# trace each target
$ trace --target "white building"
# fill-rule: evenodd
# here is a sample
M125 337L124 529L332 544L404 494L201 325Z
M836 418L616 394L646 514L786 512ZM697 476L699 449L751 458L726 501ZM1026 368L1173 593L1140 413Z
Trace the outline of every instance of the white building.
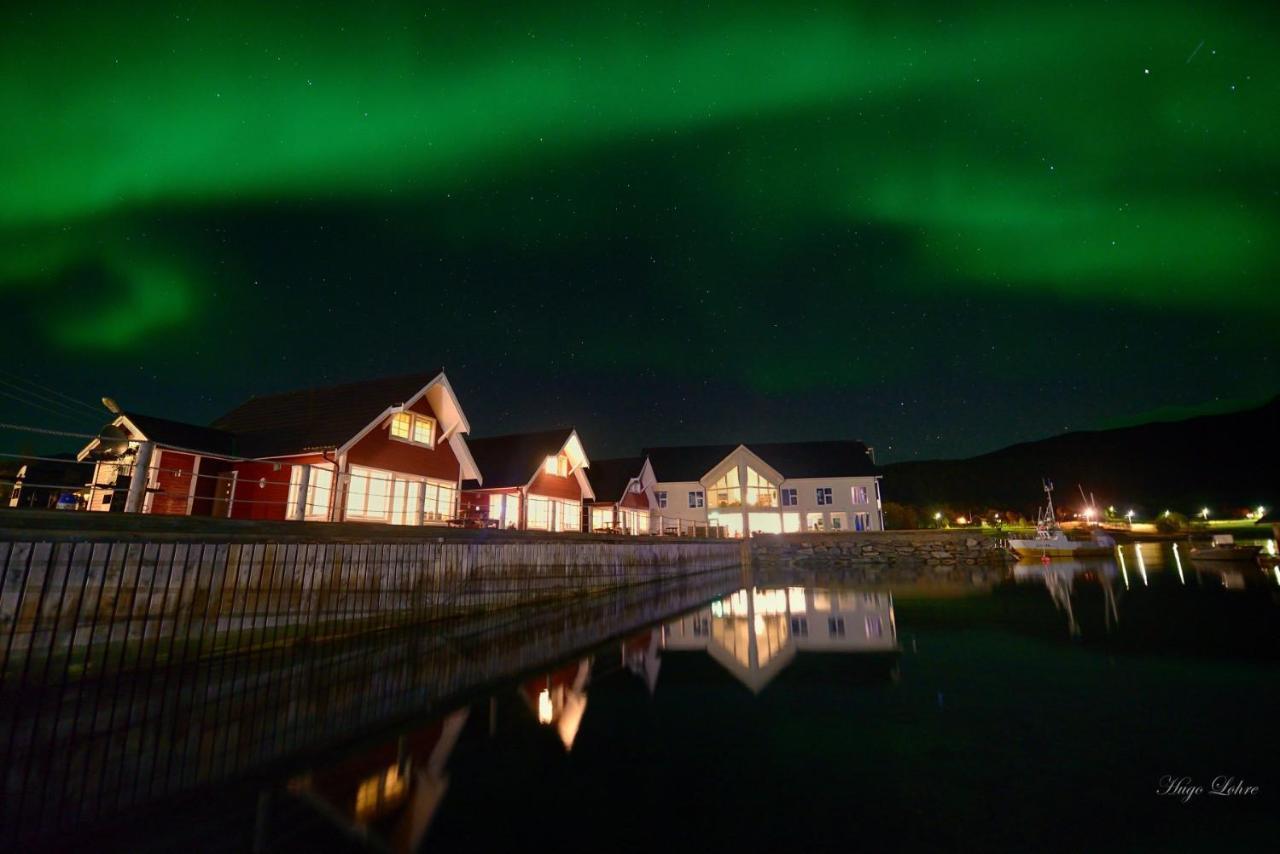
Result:
M879 476L869 447L856 440L765 444L650 448L645 450L655 478L653 492L658 530L719 528L732 537L752 533L783 533L803 531L848 531L883 530Z

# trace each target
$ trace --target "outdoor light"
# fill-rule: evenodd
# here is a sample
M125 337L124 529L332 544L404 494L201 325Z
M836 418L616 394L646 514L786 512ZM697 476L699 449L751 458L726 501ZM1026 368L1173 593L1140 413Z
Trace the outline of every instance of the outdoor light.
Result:
M1128 520L1132 521L1135 514L1135 510L1129 509L1125 515Z
M1207 520L1211 511L1207 507L1202 509L1201 514L1203 518Z

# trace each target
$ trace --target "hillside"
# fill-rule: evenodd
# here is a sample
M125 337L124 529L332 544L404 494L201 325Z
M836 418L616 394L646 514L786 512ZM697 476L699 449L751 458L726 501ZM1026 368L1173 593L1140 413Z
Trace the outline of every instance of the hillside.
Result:
M1154 513L1166 508L1187 512L1205 506L1225 512L1228 507L1272 506L1280 496L1274 462L1276 439L1280 432L1280 396L1256 409L1099 431L1074 432L1016 445L969 459L894 463L882 467L884 499L924 507L939 505L1005 508L1030 512L1041 502L1041 477L1054 480L1059 504L1075 506L1079 501L1077 483L1093 493L1101 505L1114 504Z

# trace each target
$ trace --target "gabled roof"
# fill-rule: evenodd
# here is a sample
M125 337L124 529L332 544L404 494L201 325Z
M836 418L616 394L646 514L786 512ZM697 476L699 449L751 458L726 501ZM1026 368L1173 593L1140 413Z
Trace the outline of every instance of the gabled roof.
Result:
M540 432L515 434L484 438L468 438L467 444L478 469L483 477L483 487L487 489L522 487L529 483L548 456L554 456L561 451L574 433L573 429L569 427Z
M824 441L750 444L748 448L788 478L871 476L879 474L865 443L853 440Z
M433 371L253 397L214 421L213 428L237 434L239 454L252 457L294 454L342 447L388 409L408 402L441 374Z
M873 476L878 473L865 443L851 440L775 443L755 443L742 445L787 478ZM649 458L657 479L662 482L697 482L740 446L736 445L708 445L650 448L643 451Z
M588 477L598 501L616 502L622 500L631 480L640 476L644 462L643 456L602 460L592 460Z
M641 452L648 457L653 468L655 477L661 482L696 482L737 449L738 445L707 445L705 446L690 446L646 448Z
M148 440L171 447L216 454L229 455L236 451L235 437L231 433L215 428L189 424L130 411L123 411L119 413Z

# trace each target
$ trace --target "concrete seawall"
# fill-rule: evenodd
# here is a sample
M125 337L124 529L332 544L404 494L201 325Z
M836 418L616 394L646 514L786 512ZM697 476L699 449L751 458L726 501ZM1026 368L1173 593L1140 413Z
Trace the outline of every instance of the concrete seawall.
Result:
M407 529L387 529L383 526L221 525L206 530L134 517L126 530L101 530L124 523L68 514L49 523L0 528L0 674L25 667L29 658L83 657L86 672L120 668L126 654L142 663L237 651L278 643L366 633L742 565L740 543L729 541ZM107 651L98 659L84 650L118 648L118 661ZM57 529L51 523L93 526L88 529Z
M763 570L844 570L871 582L886 580L909 581L919 578L941 581L976 581L1003 574L1011 556L995 546L993 538L974 532L947 530L822 533L804 533L758 536L752 540L751 554L754 564Z

